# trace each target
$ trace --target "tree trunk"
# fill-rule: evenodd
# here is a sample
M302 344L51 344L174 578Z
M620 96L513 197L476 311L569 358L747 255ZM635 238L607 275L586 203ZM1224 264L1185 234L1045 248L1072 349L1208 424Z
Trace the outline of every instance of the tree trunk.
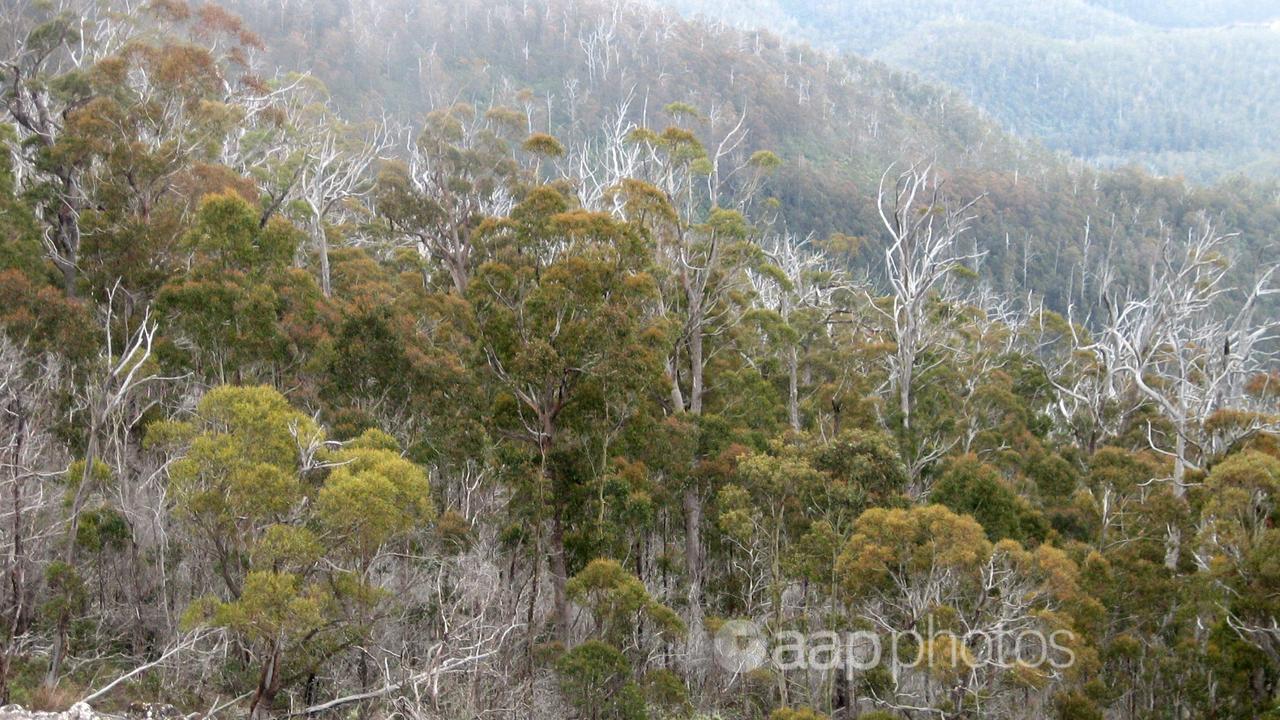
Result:
M556 610L560 640L567 649L570 642L570 611L565 587L567 582L567 557L564 542L563 511L558 501L553 517L551 535L551 563L554 599Z
M1185 478L1186 468L1186 439L1181 427L1178 427L1175 443L1175 460L1173 476L1174 487L1173 490L1175 497L1181 499L1185 498L1186 492Z
M541 465L541 480L551 495L552 509L549 556L550 571L559 639L567 649L570 639L570 615L565 587L567 582L567 557L564 541L563 502L556 495L556 484L553 470L548 461L554 442L555 428L552 413L544 411L540 413L541 436L537 439ZM540 492L540 506L545 507L545 496Z
M705 653L703 633L702 587L703 581L701 529L703 510L702 498L696 486L690 486L683 492L682 503L685 516L685 557L687 577L686 600L688 604L687 651L687 661L693 670L701 666ZM688 413L700 417L703 408L704 374L703 320L699 311L695 309L690 311L693 319L689 341L690 367L690 391Z
M468 277L465 268L460 266L459 262L455 260L449 263L449 273L455 290L459 297L465 296L469 278Z
M912 403L911 386L913 378L913 369L914 359L904 353L900 361L898 394L899 398L899 408L902 420L902 428L905 432L909 432L911 428L911 417Z
M672 413L680 413L685 410L685 406L683 394L679 382L679 375L677 358L673 356L668 359L666 372L670 383L670 388L672 408Z
M253 720L268 717L275 697L281 686L281 679L279 674L281 657L281 649L278 642L273 645L271 655L264 665L260 675L260 679L249 709L249 719Z
M1185 500L1186 490L1185 482L1186 464L1185 458L1186 450L1186 441L1182 428L1178 426L1175 444L1175 456L1173 476L1173 491L1176 498L1180 501ZM1165 565L1168 570L1176 570L1180 556L1181 544L1181 529L1171 525L1167 528Z
M1166 550L1164 562L1166 568L1172 571L1176 570L1180 556L1181 538L1181 529L1170 524L1167 528L1166 542L1165 545Z
M327 235L322 222L315 222L314 233L317 240L320 270L320 282L323 295L327 298L332 296L330 260Z
M696 488L690 487L684 491L682 501L685 517L685 556L687 580L686 599L688 605L687 658L691 666L696 668L701 662L704 653L703 632L703 612L701 600L702 593L703 573L701 558L702 550L701 546L702 500Z
M787 357L788 365L788 414L791 427L795 432L799 432L801 428L798 404L798 354L797 349L794 345L789 348Z
M63 274L63 285L68 297L76 297L77 264L79 259L79 245L81 245L81 232L79 232L79 216L81 212L77 198L79 194L79 184L71 169L59 173L59 178L63 185L58 209L58 258L54 258L54 263Z
M690 362L690 389L689 412L694 415L700 415L702 410L704 389L703 368L704 361L703 354L703 341L700 325L692 332L689 340Z
M45 686L51 688L56 686L61 672L62 661L65 656L65 648L67 640L69 621L69 611L64 608L58 614L55 630L55 635L50 655L50 662L45 679Z
M74 181L64 177L63 184L67 195L60 203L57 214L58 226L57 230L58 248L58 256L54 258L54 262L62 274L65 293L70 297L75 297L77 293L77 266L80 235L78 222L79 212L71 203L70 197L76 190Z

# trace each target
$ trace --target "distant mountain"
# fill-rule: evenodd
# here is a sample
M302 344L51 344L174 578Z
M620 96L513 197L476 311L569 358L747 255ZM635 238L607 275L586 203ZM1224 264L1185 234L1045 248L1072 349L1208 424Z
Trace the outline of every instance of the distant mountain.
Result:
M1125 15L1141 22L1160 27L1211 27L1235 24L1263 23L1280 17L1280 1L1276 0L1088 0L1089 4Z
M805 0L747 0L746 7L759 11L769 5L768 12L791 20L777 29L798 28L808 42L868 55L912 35L931 23L946 20L958 20L995 23L1002 27L1063 39L1082 39L1105 35L1126 35L1140 31L1143 25L1132 18L1081 0L1037 0L1033 2L1017 0ZM713 0L670 0L683 12L738 22L735 1L717 2Z
M1009 130L1107 167L1134 161L1162 174L1182 174L1202 181L1238 173L1259 177L1280 176L1280 28L1280 0L1247 1L1047 0L1040 2L960 0L846 0L819 2L796 0L745 0L741 3L704 0L661 0L683 12L747 27L764 25L819 46L861 53L955 87Z
M938 22L881 50L878 56L892 64L910 67L961 90L1018 134L1040 138L1048 145L1106 165L1136 161L1165 172L1182 172L1202 178L1239 172L1261 175L1280 172L1280 30L1247 26L1157 32L1074 41L1057 40L986 23Z

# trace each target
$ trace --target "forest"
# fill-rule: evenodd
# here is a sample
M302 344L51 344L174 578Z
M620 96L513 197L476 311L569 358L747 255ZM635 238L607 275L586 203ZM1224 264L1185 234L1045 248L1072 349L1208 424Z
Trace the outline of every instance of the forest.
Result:
M82 702L113 716L164 705L167 717L653 720L763 720L1280 718L1280 185L1236 175L1208 184L1086 164L1004 130L964 97L873 61L636 5L592 0L230 0L225 5L167 0L6 0L0 38L0 705L61 712Z
M1276 129L1280 124L1275 112L1280 62L1280 4L1273 0L1035 0L909 0L648 0L737 27L764 27L827 49L861 53L958 90L1008 130L1107 168L1135 162L1152 171L1210 181L1240 174L1269 179L1280 174Z

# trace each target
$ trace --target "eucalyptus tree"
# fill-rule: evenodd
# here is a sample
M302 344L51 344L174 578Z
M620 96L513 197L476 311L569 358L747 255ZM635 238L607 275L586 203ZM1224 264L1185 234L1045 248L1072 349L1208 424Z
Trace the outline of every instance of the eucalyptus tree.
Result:
M40 530L56 526L60 513L56 505L58 482L69 462L69 448L56 437L57 408L51 399L64 388L66 369L55 355L35 356L6 334L0 332L0 467L4 470L0 479L7 520L2 546L4 575L0 625L0 695L8 699L14 662L22 653L21 645L38 618L38 591L43 567L52 551L50 534Z
M485 218L506 216L514 208L518 185L530 178L529 171L521 166L510 140L519 127L523 116L512 109L496 106L481 114L472 106L460 104L430 113L418 136L405 136L402 160L385 163L379 173L374 196L377 210L393 237L408 240L422 257L446 272L453 292L464 296L478 263L475 253L475 233Z
M123 458L127 456L133 439L129 433L156 403L145 395L152 386L174 378L166 378L152 358L158 328L148 309L135 327L119 320L115 288L109 292L102 322L106 335L98 356L76 380L74 413L85 423L82 456L67 469L66 532L57 566L69 583L73 583L79 572L82 521L89 498L104 493L104 484L127 471ZM58 682L66 655L69 629L72 618L69 605L62 604L56 613L54 642L46 675L46 685L53 686Z
M1220 233L1206 220L1181 244L1166 237L1147 287L1107 301L1104 348L1114 355L1113 362L1138 394L1153 405L1171 428L1171 450L1156 438L1150 422L1146 433L1151 448L1172 460L1171 492L1180 500L1186 496L1188 470L1199 470L1240 440L1277 427L1274 415L1254 406L1246 392L1250 378L1269 373L1280 319L1268 317L1259 302L1279 291L1270 284L1278 265L1258 269L1252 283L1241 288L1232 287L1227 246L1232 237ZM1166 565L1176 568L1181 550L1181 530L1171 523L1168 530Z
M939 504L901 509L872 508L860 515L838 561L842 595L875 632L910 641L915 663L891 655L886 660L897 665L893 679L871 692L876 705L898 711L916 711L951 707L988 716L1004 712L1017 716L1030 698L1018 686L1044 689L1067 680L1073 663L1091 644L1083 623L1097 606L1079 587L1080 570L1067 554L1046 544L1029 551L1012 540L990 543L982 526L971 517L956 514ZM1035 695L1036 704L1046 704L1051 696L1042 691Z
M494 411L500 435L531 449L537 469L529 494L535 558L541 557L548 541L558 634L567 641L571 620L566 590L569 561L565 541L574 489L572 475L558 469L572 446L573 424L599 415L599 404L613 393L640 392L650 380L655 348L648 306L655 301L655 288L641 238L635 228L605 215L577 209L555 188L544 186L533 189L508 218L489 220L480 230L479 245L486 254L467 290L474 315L474 343L488 376L500 391ZM537 603L538 571L534 566L530 613Z
M1219 593L1215 610L1221 623L1263 658L1270 669L1256 666L1248 670L1249 702L1260 709L1274 703L1276 691L1274 681L1269 679L1280 669L1280 606L1272 590L1280 579L1274 559L1280 550L1280 531L1276 527L1280 495L1280 462L1274 456L1248 449L1228 458L1213 468L1205 480L1207 493L1198 544L1194 552L1197 564L1208 574Z
M87 164L73 153L62 151L68 122L74 119L74 112L88 104L94 96L88 73L99 62L119 50L133 33L120 22L110 20L96 4L88 3L49 16L33 2L6 12L6 39L12 44L5 49L3 100L6 113L20 130L24 175L42 188L48 200L41 208L41 216L50 227L49 254L62 273L66 291L75 291L78 257L81 243L80 214L86 203L85 179Z
M1119 353L1118 365L1140 394L1152 403L1173 426L1172 452L1164 451L1152 438L1154 450L1168 453L1173 462L1173 490L1178 497L1185 495L1186 470L1199 468L1243 437L1275 427L1264 413L1251 414L1229 437L1215 437L1208 423L1220 411L1229 407L1248 411L1247 381L1268 371L1275 351L1269 346L1280 330L1280 319L1270 318L1259 302L1280 291L1270 285L1278 266L1259 267L1251 284L1239 288L1231 285L1231 260L1227 251L1233 236L1220 233L1206 221L1183 244L1166 237L1147 288L1107 302L1110 307L1105 329Z
M889 241L884 252L884 269L891 293L883 308L873 302L886 318L893 333L895 348L889 358L900 426L906 433L912 429L914 379L928 366L921 366L927 352L938 347L941 339L930 317L930 302L944 289L950 276L980 256L977 252L965 252L958 243L974 219L973 209L979 198L960 204L951 203L944 193L944 182L933 165L916 163L894 176L892 187L885 187L893 171L892 166L882 175L877 193L877 207Z
M329 236L334 230L331 220L336 216L362 221L364 212L351 206L370 193L374 182L373 167L379 156L389 146L384 127L352 128L333 119L305 133L302 143L302 157L298 181L298 198L305 210L307 228L318 257L321 290L326 297L332 296Z
M813 241L811 237L803 239L789 233L763 237L761 245L765 261L749 271L750 282L754 291L756 308L752 313L776 347L785 365L787 418L794 431L801 431L801 385L809 383L811 372L805 364L807 351L816 342L830 334L832 325L845 311L845 307L854 300L855 284L845 271L837 267Z
M75 0L53 9L25 2L6 13L8 47L2 51L3 108L19 130L19 142L12 145L21 167L22 185L40 199L38 212L49 228L46 251L62 274L65 290L74 295L81 270L86 217L106 205L129 220L147 222L160 196L171 194L173 177L189 164L215 156L221 146L218 137L230 129L225 109L261 95L264 88L248 66L248 54L261 43L237 18L212 5L194 13L183 4L157 3L142 11L118 14L103 4Z

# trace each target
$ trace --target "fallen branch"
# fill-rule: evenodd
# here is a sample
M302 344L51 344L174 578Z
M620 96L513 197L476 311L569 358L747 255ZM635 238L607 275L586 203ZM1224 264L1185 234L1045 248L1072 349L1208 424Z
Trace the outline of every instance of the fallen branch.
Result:
M90 703L106 694L120 684L160 664L178 652L191 646L205 635L204 633L195 633L179 643L154 660L139 666L112 681L100 689L83 698L80 702L85 703Z

